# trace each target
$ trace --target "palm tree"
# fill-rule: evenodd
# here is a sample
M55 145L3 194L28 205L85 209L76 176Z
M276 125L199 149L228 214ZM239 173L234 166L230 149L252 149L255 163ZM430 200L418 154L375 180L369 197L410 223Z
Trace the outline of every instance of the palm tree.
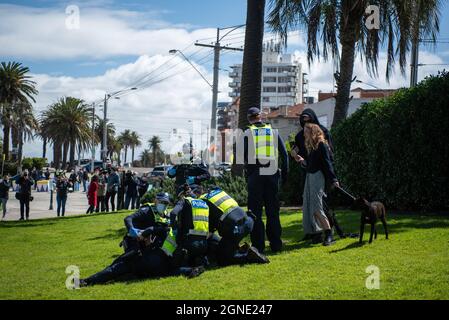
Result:
M39 125L33 113L33 108L31 104L27 103L19 103L12 111L12 121L11 121L13 136L13 145L18 148L17 158L18 162L18 167L20 168L22 163L23 149L23 145L25 141L29 141L33 140L35 131L39 130Z
M149 149L144 149L140 157L143 167L149 167L151 160L151 153Z
M149 148L152 152L153 158L153 162L152 164L153 168L156 164L157 160L157 155L160 153L161 149L161 144L162 142L159 136L153 136L152 138L148 140Z
M42 134L49 138L52 142L54 146L54 161L58 169L62 154L62 163L65 165L67 161L67 156L69 156L70 166L74 164L76 149L83 151L91 147L93 138L95 140L96 137L92 137L91 126L91 108L79 99L71 97L66 97L60 99L47 110L43 112L40 121L42 130Z
M141 142L139 134L135 131L132 131L130 135L130 146L132 150L132 163L134 162L134 158L135 150L136 147L141 146Z
M262 56L262 52L264 28L264 20L265 0L247 0L247 12L245 38L245 46L243 58L241 92L240 96L239 117L239 121L238 122L239 128L243 129L248 125L247 112L249 108L260 105L261 93Z
M386 79L390 78L393 68L398 56L401 70L404 75L407 64L406 56L410 49L410 45L414 37L411 30L418 29L421 37L428 37L434 40L439 30L439 19L442 0L343 0L271 0L269 19L268 23L274 31L280 35L286 46L288 31L304 27L307 31L308 60L310 65L316 56L319 60L321 55L326 62L330 56L339 62L339 71L335 75L337 86L337 94L333 127L346 118L350 97L351 84L357 78L353 78L354 63L357 51L365 62L368 72L372 76L378 76L378 67L379 49L385 44L387 48L387 60ZM366 10L370 4L379 7L380 17L379 29L368 28L365 22ZM322 49L317 41L322 38Z
M38 93L35 87L36 83L30 79L30 76L25 75L29 72L29 68L22 66L22 64L17 62L2 62L0 65L0 104L2 116L3 134L3 154L5 154L6 159L9 159L9 144L11 124L11 118L13 110L18 104L23 103L27 104L30 100L35 102L34 96Z
M118 139L122 145L125 151L125 156L124 161L126 164L127 160L127 153L128 149L131 145L132 140L131 131L128 129L127 129L123 132L122 132L118 138Z

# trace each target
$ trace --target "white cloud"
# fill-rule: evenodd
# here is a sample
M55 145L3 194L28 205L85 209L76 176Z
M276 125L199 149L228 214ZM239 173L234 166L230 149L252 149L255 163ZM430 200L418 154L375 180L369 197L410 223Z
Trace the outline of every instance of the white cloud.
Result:
M146 141L153 135L159 135L164 141L163 147L168 151L173 142L169 140L169 132L174 128L183 129L185 133L185 139L189 139L187 132L192 131L192 125L188 123L189 119L200 121L206 140L206 127L210 125L211 109L211 89L192 67L179 57L157 55L152 57L146 56L141 56L134 62L109 70L102 75L94 77L84 77L52 76L45 74L32 74L33 80L37 82L37 88L39 92L35 106L37 115L62 96L75 96L89 102L96 101L100 102L96 110L102 116L101 100L106 92L110 93L131 86L139 79L164 63L166 64L151 76L158 74L153 80L138 86L139 90L130 92L119 100L110 99L108 103L108 117L115 124L118 134L126 129L135 130L141 135L144 145L136 151L136 159L142 149L147 147ZM25 146L25 156L40 156L42 146L39 140ZM220 90L219 101L229 101L227 95L228 75L223 73L220 77ZM211 83L212 75L207 69L200 65L195 65L205 76ZM159 83L154 83L159 79L175 75Z
M65 11L65 7L57 8L36 8L4 4L0 5L0 56L13 56L17 58L49 59L100 58L129 55L152 55L167 51L174 48L181 49L200 38L214 37L215 29L198 29L189 31L187 25L173 25L157 18L158 13L150 12L141 12L126 10L117 10L101 9L87 5L79 5L80 22L79 29L68 29L65 22L68 17Z

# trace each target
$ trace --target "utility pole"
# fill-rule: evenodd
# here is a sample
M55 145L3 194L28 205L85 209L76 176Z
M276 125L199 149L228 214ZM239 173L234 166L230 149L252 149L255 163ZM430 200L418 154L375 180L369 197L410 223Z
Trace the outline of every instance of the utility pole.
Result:
M418 81L419 56L419 52L420 30L420 22L418 17L419 15L419 3L413 0L412 7L413 5L412 12L414 18L412 19L413 23L412 30L412 40L411 63L411 78L410 87L414 87L417 85Z
M216 124L217 102L218 98L219 72L220 54L221 50L244 51L240 48L234 48L225 46L221 46L220 41L227 35L233 31L246 25L239 25L235 26L226 28L217 28L217 36L215 44L213 45L199 43L195 43L196 46L207 47L214 49L214 64L213 71L212 104L212 108L211 127L210 144L211 146L215 144ZM210 158L210 162L215 162L215 145L211 152ZM228 29L232 29L221 37L220 36L220 31Z
M92 174L94 171L95 153L95 103L93 103L92 106L92 154L91 169Z
M107 146L107 106L108 94L105 94L104 105L104 114L103 133L103 147L102 154L103 168L106 168L106 164Z

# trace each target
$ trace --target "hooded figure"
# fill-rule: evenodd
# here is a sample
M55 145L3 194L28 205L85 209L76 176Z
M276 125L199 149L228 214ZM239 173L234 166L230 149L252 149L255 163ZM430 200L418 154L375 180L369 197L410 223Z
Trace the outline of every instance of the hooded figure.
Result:
M306 123L308 122L319 125L323 132L328 143L331 153L331 159L333 162L333 156L332 156L334 149L332 138L330 133L328 129L322 125L321 125L315 112L311 109L305 109L300 116L300 123L302 128L296 136L295 139L295 145L297 148L297 153L302 157L307 160L307 151L305 145L304 128ZM308 121L304 121L307 116L311 119Z

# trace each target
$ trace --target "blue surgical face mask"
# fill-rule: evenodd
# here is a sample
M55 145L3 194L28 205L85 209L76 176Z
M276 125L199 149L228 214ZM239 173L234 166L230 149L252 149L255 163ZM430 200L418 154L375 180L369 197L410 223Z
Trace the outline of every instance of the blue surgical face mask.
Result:
M164 214L166 209L167 205L162 203L158 203L156 206L156 208L159 214L162 215Z

